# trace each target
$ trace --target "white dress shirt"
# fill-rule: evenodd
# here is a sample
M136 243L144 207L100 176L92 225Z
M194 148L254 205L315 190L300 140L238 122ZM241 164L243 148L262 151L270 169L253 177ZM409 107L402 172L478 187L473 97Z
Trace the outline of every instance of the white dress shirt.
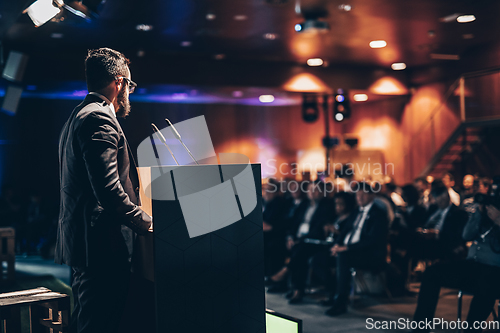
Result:
M367 205L363 207L360 207L360 211L356 220L353 226L354 229L349 233L347 235L344 241L344 245L353 244L359 242L362 229L366 219L369 211L373 205L373 201Z

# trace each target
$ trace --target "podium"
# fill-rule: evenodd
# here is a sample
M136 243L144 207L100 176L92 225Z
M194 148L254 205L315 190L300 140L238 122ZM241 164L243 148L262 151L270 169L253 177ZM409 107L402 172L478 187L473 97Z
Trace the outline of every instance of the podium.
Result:
M170 170L165 167L154 167L140 168L142 208L153 216L154 232L150 235L138 236L135 249L134 272L154 282L154 311L156 332L211 333L264 333L266 321L264 278L261 179L261 164L248 164L246 169L250 174L254 187L238 186L238 180L230 179L227 169L233 166L207 165L195 165L175 167ZM193 196L187 204L181 192L192 189L194 184L207 175L217 175L221 177L212 184L203 180L205 188L215 185L210 190L215 201L220 200L219 194L234 188L234 200L228 200L227 207L212 205L203 192L198 203L195 191L188 193ZM198 214L207 214L206 218L211 220L208 226L199 226L188 209L193 203ZM176 193L167 195L169 200L157 200L158 195L172 190ZM166 185L165 181L151 180L158 177L159 171L163 180L171 178L172 184ZM214 223L218 216L227 220L226 226ZM243 200L256 200L254 207L250 210ZM234 202L238 216L233 223L229 223L235 214ZM234 165L239 171L244 165ZM217 186L226 187L220 190Z

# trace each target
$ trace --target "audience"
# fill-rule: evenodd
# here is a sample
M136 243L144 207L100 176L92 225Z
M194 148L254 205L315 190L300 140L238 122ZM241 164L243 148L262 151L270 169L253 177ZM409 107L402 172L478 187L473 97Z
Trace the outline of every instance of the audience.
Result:
M414 321L432 320L438 301L440 289L443 286L462 290L473 294L467 318L469 328L473 328L473 322L486 320L491 312L496 300L500 295L500 213L498 201L493 205L476 205L476 209L469 219L463 231L463 238L467 241L473 241L465 260L439 263L431 266L425 271L421 284L417 308L414 315Z

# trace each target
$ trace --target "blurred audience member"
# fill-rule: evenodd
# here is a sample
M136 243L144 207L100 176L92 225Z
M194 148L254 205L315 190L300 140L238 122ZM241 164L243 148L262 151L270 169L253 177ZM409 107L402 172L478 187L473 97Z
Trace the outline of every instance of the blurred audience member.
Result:
M267 184L263 184L262 191L264 201L263 218L264 245L265 263L265 275L269 276L275 273L283 265L286 254L285 244L286 214L286 202L281 194L280 185L276 180L270 179Z
M346 228L351 228L358 211L356 204L356 199L354 194L345 192L339 192L334 196L335 208L335 212L337 217L334 223L325 225L325 230L328 234L327 239L327 243L340 243L343 241L339 238L346 234ZM332 278L331 268L336 267L336 257L331 256L330 246L325 246L323 250L316 254L311 261L313 272L325 286L327 291L330 293L328 300L322 302L323 305L333 305L335 289L336 289L336 278Z
M388 220L386 212L374 203L376 195L371 185L366 183L361 183L359 189L356 193L356 199L359 206L359 211L355 219L350 228L346 228L343 234L338 238L339 240L331 249L331 255L337 257L337 285L333 305L330 309L326 311L326 315L336 316L347 312L347 307L351 285L351 268L374 269L379 269L385 265L387 252Z
M430 187L428 182L425 177L420 177L416 179L415 178L414 184L419 194L419 200L418 204L428 210L430 204L429 197L430 191Z
M271 281L278 283L274 288L270 288L267 292L278 292L283 291L285 278L290 274L292 286L292 291L289 296L291 305L302 301L307 277L307 268L308 260L324 247L315 243L314 241L324 241L326 237L324 226L329 223L332 223L335 217L334 209L331 205L331 201L325 197L325 183L321 182L309 183L307 194L309 200L309 204L302 216L291 229L287 241L287 248L291 251L290 262L276 274L271 277Z
M464 176L462 184L461 198L462 202L466 199L473 197L475 193L473 187L475 179L473 175L468 174Z
M451 201L455 206L460 206L461 202L460 196L453 188L455 185L454 176L450 174L452 173L446 173L442 178L441 180L446 187L447 187Z
M432 188L431 195L436 203L437 209L428 219L423 228L417 228L418 235L417 242L413 250L412 257L416 259L430 259L451 260L459 258L465 253L465 245L461 236L463 228L467 221L468 217L466 212L452 203L446 186L438 184Z

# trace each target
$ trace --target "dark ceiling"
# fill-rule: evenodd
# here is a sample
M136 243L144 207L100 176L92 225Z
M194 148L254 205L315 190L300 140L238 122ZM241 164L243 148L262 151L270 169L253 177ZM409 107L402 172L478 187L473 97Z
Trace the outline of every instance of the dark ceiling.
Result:
M331 66L360 66L389 69L392 62L405 62L410 69L428 66L438 66L448 61L431 59L430 53L456 54L461 57L475 48L492 43L499 39L500 23L497 16L500 11L500 0L302 0L303 12L309 7L321 6L327 14L324 20L330 24L330 31L323 33L298 33L294 31L295 24L302 22L304 18L295 12L295 0L159 0L145 1L123 0L108 0L100 6L98 18L88 21L67 12L62 22L49 22L36 29L28 16L19 12L33 1L15 5L9 0L0 5L0 38L3 34L4 52L13 49L27 52L32 58L39 57L60 61L78 54L78 62L88 48L107 46L117 49L132 57L164 59L174 58L208 60L218 57L220 62L241 61L272 63L278 62L304 65L308 58L321 57ZM471 23L443 22L439 19L455 13L476 15L477 20ZM387 47L380 49L369 49L369 41L383 38L387 43ZM153 25L152 31L139 31L135 28L139 24ZM338 8L343 4L352 5L352 10L347 12ZM213 14L212 19L207 19L207 14Z

